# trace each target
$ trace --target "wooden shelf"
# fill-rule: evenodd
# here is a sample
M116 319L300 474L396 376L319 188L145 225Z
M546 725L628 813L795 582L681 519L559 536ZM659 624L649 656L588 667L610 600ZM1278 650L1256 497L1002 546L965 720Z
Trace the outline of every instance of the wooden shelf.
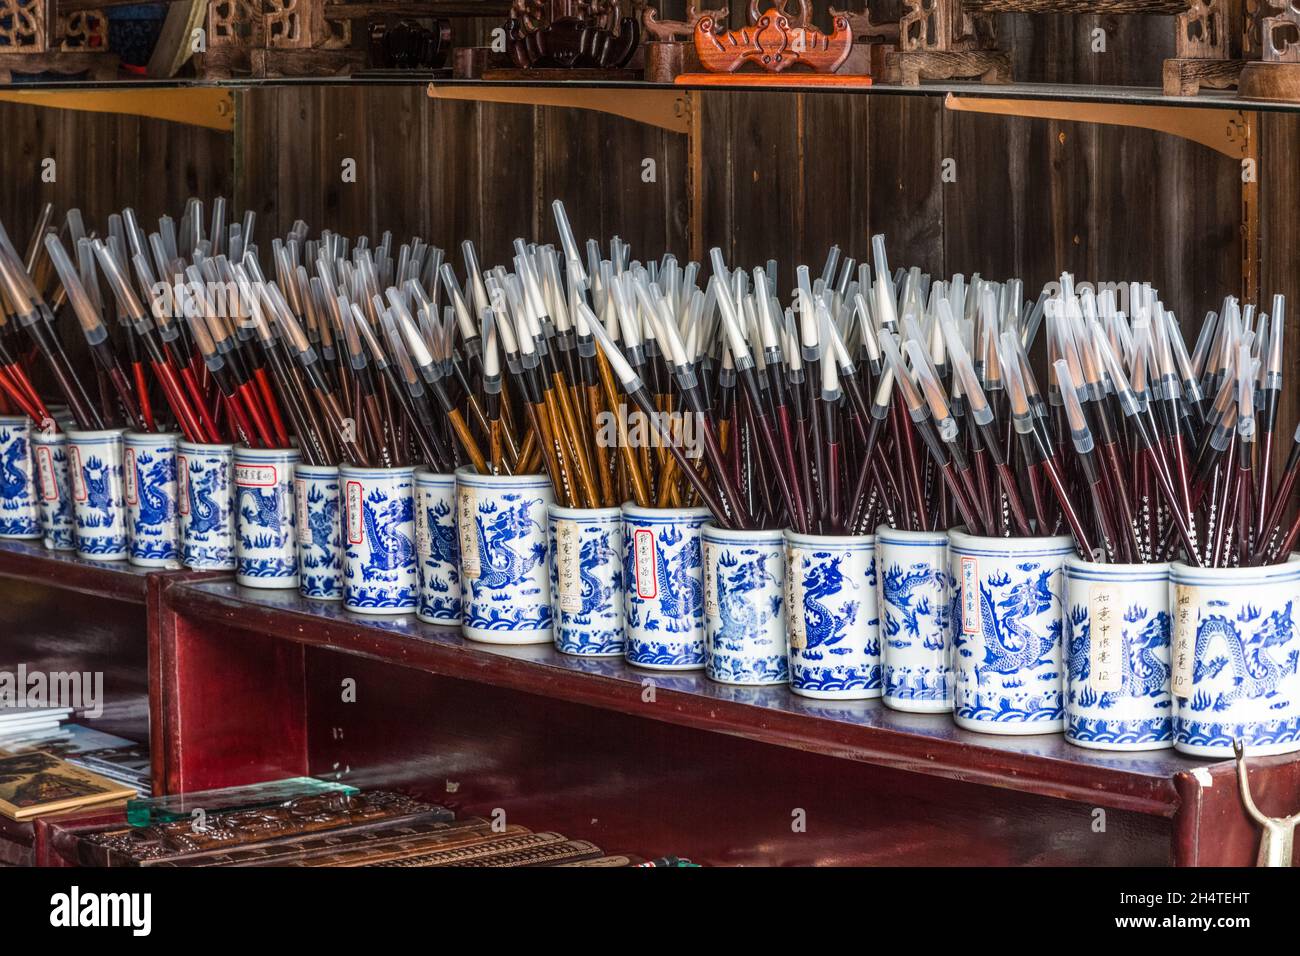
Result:
M78 556L75 551L54 551L46 549L39 541L0 540L0 576L11 579L86 595L140 604L145 603L149 577L156 574L178 574L162 569L142 568L131 565L126 561L94 561Z
M340 606L304 600L292 592L255 591L224 580L170 585L162 595L166 608L192 625L246 631L436 674L813 753L907 771L1170 818L1179 807L1178 779L1209 764L1164 750L1129 755L1087 750L1067 744L1061 734L1015 737L984 735L958 729L947 714L909 714L887 709L878 701L817 701L795 696L785 687L735 687L711 682L701 673L656 672L631 668L618 659L584 659L558 653L551 645L508 647L468 642L453 630L425 625L410 617L375 619L347 613ZM653 684L654 700L646 702L646 688Z

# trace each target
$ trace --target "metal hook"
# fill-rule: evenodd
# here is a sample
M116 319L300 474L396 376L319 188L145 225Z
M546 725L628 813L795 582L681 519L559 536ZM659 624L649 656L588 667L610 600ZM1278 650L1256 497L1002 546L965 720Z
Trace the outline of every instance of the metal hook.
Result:
M1274 818L1264 815L1257 807L1252 797L1245 759L1245 746L1239 739L1233 742L1241 798L1248 813L1263 829L1256 865L1262 867L1290 867L1292 863L1295 830L1300 821L1300 812L1288 817Z

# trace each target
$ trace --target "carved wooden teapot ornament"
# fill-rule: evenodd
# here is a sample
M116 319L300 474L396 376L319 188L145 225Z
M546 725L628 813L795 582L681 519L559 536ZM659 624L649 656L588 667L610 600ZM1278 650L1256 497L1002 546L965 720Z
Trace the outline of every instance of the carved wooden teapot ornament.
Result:
M809 0L797 0L799 13L792 17L786 10L787 0L774 0L773 6L760 14L757 0L750 0L748 8L749 25L735 30L716 32L718 24L713 15L700 16L695 25L694 40L697 54L705 69L717 73L734 73L746 64L753 64L768 72L780 72L802 65L817 73L832 73L843 63L850 53L854 38L852 28L843 14L833 17L834 31L828 35L809 25Z

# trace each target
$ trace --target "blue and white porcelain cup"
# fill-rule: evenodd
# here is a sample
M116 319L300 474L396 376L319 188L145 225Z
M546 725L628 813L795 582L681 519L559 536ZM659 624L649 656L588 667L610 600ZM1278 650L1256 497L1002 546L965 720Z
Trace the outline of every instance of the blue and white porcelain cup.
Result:
M102 560L126 560L128 556L124 492L123 460L124 456L123 428L92 431L68 431L70 476L72 480L77 551L81 556Z
M180 527L183 565L194 570L234 570L236 566L233 469L234 465L234 445L181 441L178 446L177 467L177 506Z
M553 611L555 647L561 652L572 655L622 657L625 650L623 627L623 550L622 513L620 508L578 509L551 504L548 511L550 582Z
M949 561L953 592L952 631L956 677L953 720L963 728L992 734L1024 735L1058 732L1064 728L1062 630L1065 562L1076 550L1070 536L1013 538L972 536L955 528L949 531Z
M150 567L179 567L180 548L176 505L177 483L177 453L178 439L175 434L143 432L127 432L124 436L124 480L129 558L132 565Z
M343 501L344 579L344 606L357 613L383 615L414 613L417 606L418 575L415 539L414 466L383 468L341 465L339 469Z
M74 550L76 546L71 485L68 464L67 438L63 432L34 429L31 435L38 494L40 498L40 521L45 547L54 550Z
M32 438L35 427L30 419L24 416L0 416L0 539L38 539L42 537L39 497L32 453Z
M341 507L339 470L337 466L306 465L299 462L294 467L295 494L297 507L296 531L299 571L299 593L304 597L322 600L343 600L343 554L340 513Z
M747 685L781 684L789 681L789 652L787 633L784 533L780 530L723 530L709 522L702 527L701 540L703 569L706 676L719 683Z
M801 534L786 530L786 587L791 691L801 696L820 699L870 699L882 696L883 686L877 594L876 545L875 536L828 536Z
M547 509L554 499L550 481L543 475L498 476L477 474L471 466L457 470L457 525L459 534L463 615L462 634L473 641L503 644L549 643L554 639L546 529Z
M1065 563L1066 602L1063 639L1066 669L1065 739L1081 747L1117 751L1164 749L1173 746L1173 721L1170 676L1169 564L1103 564L1082 560L1073 554Z
M296 589L299 585L293 477L300 455L296 449L261 449L239 445L234 451L234 471L236 503L236 580L242 586L266 589Z
M1297 619L1300 614L1300 561L1294 556L1287 563L1273 566L1208 569L1173 563L1170 588L1172 692L1174 699L1174 746L1178 751L1200 757L1225 758L1233 755L1233 740L1241 741L1248 755L1282 754L1300 750L1300 639L1297 635Z
M419 562L419 599L416 615L419 620L436 625L460 626L462 622L462 602L459 560L459 540L456 525L456 475L440 474L427 469L418 469L415 473L417 554Z
M708 508L663 509L642 507L628 501L623 507L626 660L635 666L659 670L697 670L705 667L704 618L701 530L712 516Z
M951 609L951 584L948 571L948 537L945 531L913 532L882 525L876 531L879 623L884 684L883 702L893 709L921 713L947 712L953 709L954 680L950 623Z

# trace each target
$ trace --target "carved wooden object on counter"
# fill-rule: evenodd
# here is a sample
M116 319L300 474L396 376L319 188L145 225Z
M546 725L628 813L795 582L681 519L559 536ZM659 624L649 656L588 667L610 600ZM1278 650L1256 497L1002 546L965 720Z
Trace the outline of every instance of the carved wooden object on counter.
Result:
M200 76L217 79L241 75L260 77L345 75L365 64L365 51L354 48L351 19L340 15L349 4L328 0L210 0L207 17L207 50L194 58Z
M1236 86L1247 61L1259 56L1259 29L1257 11L1262 0L1188 0L1187 7L1176 17L1176 57L1164 61L1163 84L1165 95L1195 96L1201 88L1226 89Z
M748 25L734 30L719 29L720 25L711 15L701 16L695 24L694 37L696 53L705 69L714 73L734 73L749 64L771 74L803 66L814 73L832 74L847 59L854 37L846 17L833 17L833 32L825 34L810 25L808 0L798 0L798 14L787 13L786 0L776 0L773 6L760 12L757 0L749 0Z
M55 0L0 0L0 83L12 82L14 74L27 75L50 73L66 76L85 74L88 80L102 81L116 78L119 60L109 50L106 17L101 9L78 10L64 15L55 15Z
M1006 83L1012 81L1009 55L997 49L993 18L991 13L972 13L963 6L962 0L904 0L905 8L899 24L898 50L885 55L885 81L912 86L919 85L922 80L978 79L986 83Z
M697 0L688 0L685 20L659 20L656 8L648 5L642 10L641 24L644 35L645 69L644 79L651 82L671 82L682 73L698 71L703 68L695 51L694 40L695 25L702 17L709 16L719 23L725 22L729 14L729 8L701 9Z
M505 27L508 50L517 68L524 71L557 70L615 71L628 68L637 52L640 37L639 2L625 0L515 0Z
M1240 77L1239 94L1244 98L1293 102L1300 101L1300 4L1293 0L1254 0L1251 7L1257 7L1258 27L1257 31L1260 53L1259 59L1247 63Z

